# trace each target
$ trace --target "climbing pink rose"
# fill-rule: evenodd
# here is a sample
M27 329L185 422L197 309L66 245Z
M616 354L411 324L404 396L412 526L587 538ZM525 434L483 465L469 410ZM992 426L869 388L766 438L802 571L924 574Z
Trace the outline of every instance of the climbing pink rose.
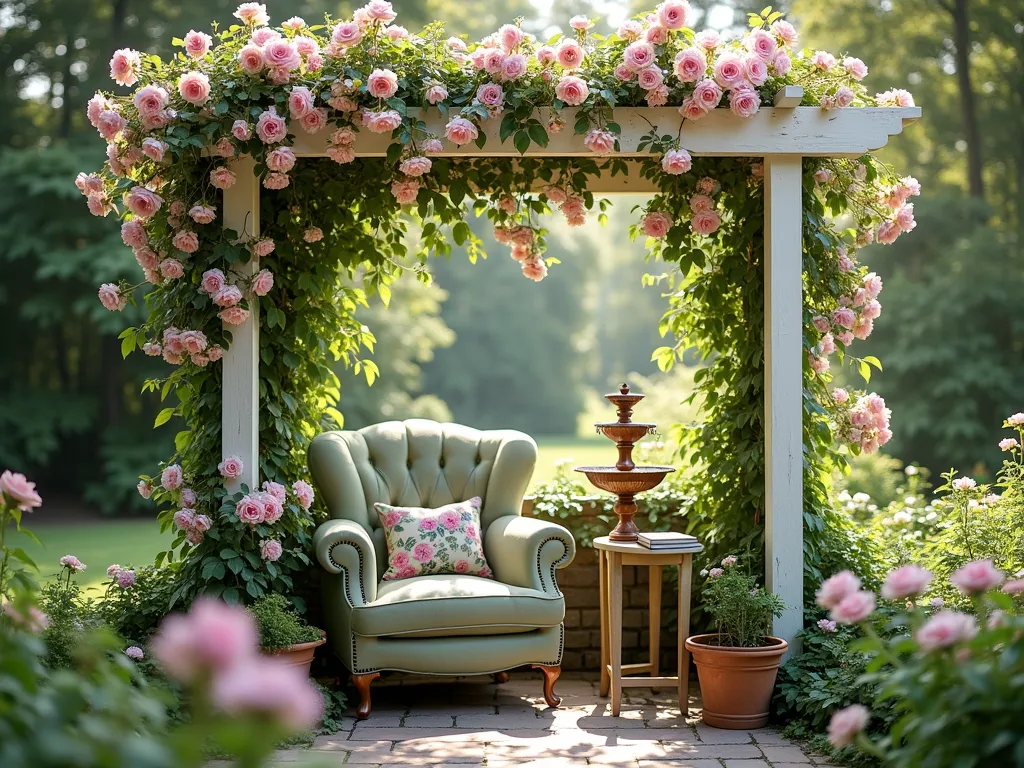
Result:
M187 508L191 508L195 506L197 499L195 492L190 489L183 489L181 492L181 501L183 506Z
M773 22L770 29L784 44L792 46L798 42L798 36L796 31L792 24L783 20L778 20Z
M696 47L690 47L682 50L675 55L673 70L677 78L683 82L695 82L704 75L707 67L706 57L702 50Z
M171 241L174 247L183 252L189 254L196 252L199 246L199 238L194 232L187 230L181 230L175 234Z
M757 113L760 107L760 96L753 88L739 86L730 91L729 98L731 111L738 116L743 117L750 117Z
M538 48L535 54L537 60L543 67L552 64L557 60L556 52L553 46L545 45Z
M521 45L525 37L521 28L513 24L504 24L498 31L497 35L504 49L509 52L513 51Z
M706 79L699 82L694 90L693 96L693 100L701 105L706 111L717 107L721 100L723 93L722 88L714 80Z
M198 514L195 519L194 525L196 529L202 532L208 531L212 526L212 522L208 516L204 514Z
M113 141L123 129L126 124L125 119L115 111L111 110L104 110L99 114L97 129L101 136L109 142Z
M220 189L225 190L231 187L236 183L237 179L236 175L225 166L220 166L210 171L210 182L213 187Z
M317 133L327 125L328 116L326 108L314 108L307 113L299 122L305 132L311 134Z
M832 716L827 730L829 742L836 748L841 748L853 742L856 736L866 728L870 715L868 709L862 705L854 704L836 712Z
M710 235L717 231L720 226L721 222L720 216L713 210L706 210L695 213L691 221L692 229L699 234L704 235Z
M362 37L362 31L358 24L351 22L344 22L337 25L332 32L332 41L337 45L343 48L352 46L359 42Z
M303 236L304 241L311 243L318 242L323 239L323 233L321 229L317 227L312 227L305 230Z
M289 112L292 119L300 119L306 115L314 106L314 97L311 91L306 87L302 87L296 86L289 92L288 101Z
M725 51L715 61L713 69L714 77L718 84L725 88L734 88L743 82L746 74L746 69L742 58L733 52Z
M378 69L372 71L367 80L367 89L372 96L379 99L386 99L390 98L396 94L398 89L398 79L396 73L388 69Z
M425 94L426 99L431 105L435 105L443 101L448 98L448 91L443 85L435 84L428 88Z
M767 62L773 58L777 48L777 42L773 35L762 29L754 29L744 38L743 42L747 50L758 57L763 62Z
M666 0L657 6L657 19L662 26L667 29L674 30L682 28L686 26L690 23L691 15L691 8L688 2L684 0Z
M848 86L840 86L836 91L833 98L834 106L837 108L846 108L851 104L854 98L854 93Z
M261 505L263 512L263 522L270 524L277 522L283 514L283 505L281 500L271 493L265 492L254 495L256 502Z
M792 64L790 56L785 49L779 49L770 62L772 70L778 77L783 77L790 71Z
M163 202L162 198L152 191L141 186L135 186L124 196L123 201L126 207L136 216L144 219L152 217L160 208Z
M829 70L835 63L835 57L826 51L816 51L809 59L811 65L823 70Z
M845 570L836 574L823 582L816 594L816 603L823 608L830 609L834 607L846 597L860 589L861 582L851 571Z
M244 470L244 465L241 459L237 456L232 455L227 457L218 464L218 471L223 478L240 478Z
M134 85L138 80L138 73L141 68L141 58L139 52L125 48L115 51L110 61L110 77L118 84L124 86Z
M216 212L215 208L203 205L195 205L188 212L189 217L198 224L208 224L213 222L216 218Z
M695 121L700 119L708 113L709 109L705 108L699 101L692 97L684 100L679 109L679 113L687 120Z
M833 311L832 316L832 321L841 327L851 329L856 321L856 316L852 309L845 307L840 307Z
M153 488L148 482L144 480L140 480L137 486L137 490L142 498L149 499L151 496Z
M275 107L270 107L269 109L261 113L257 121L256 131L258 136L263 143L268 144L277 143L283 140L287 134L287 125L284 119L276 113Z
M148 137L142 141L142 152L148 157L156 162L161 162L168 148L166 143L152 137Z
M94 174L90 175L83 173L79 173L76 178L75 183L78 188L83 195L88 196L91 194L102 194L104 190L103 185L103 179L99 176Z
M195 513L189 509L181 509L176 511L173 517L174 523L178 530L187 530L193 527L195 522Z
M215 362L222 359L224 352L223 348L215 344L209 347L206 352L207 357L210 362Z
M655 63L655 50L653 45L649 42L645 40L638 40L629 44L623 53L625 65L633 71L638 72L651 66Z
M251 125L244 120L239 119L239 120L234 121L231 131L233 136L240 141L246 141L250 139L252 135Z
M577 106L583 103L589 95L589 89L586 82L582 79L573 75L568 75L562 77L556 85L555 91L557 98L570 106Z
M148 236L144 227L140 220L132 220L123 223L121 229L121 234L123 242L130 247L137 249L145 247L148 242Z
M681 148L669 150L663 157L661 165L665 173L673 175L679 175L688 172L692 166L692 157L686 150Z
M237 56L241 69L247 74L252 75L256 75L260 73L264 67L263 50L257 45L251 43L242 47Z
M372 132L377 133L389 133L393 131L401 125L402 119L401 114L394 110L388 110L378 113L369 112L365 123L366 127Z
M103 306L109 311L122 311L127 305L127 296L123 295L117 285L110 283L106 283L101 285L98 291L98 296Z
M269 169L276 172L286 173L292 169L296 162L296 157L292 149L288 147L278 147L267 154L266 162Z
M928 652L947 647L972 638L977 632L977 624L974 617L963 613L949 610L943 610L934 614L915 632L914 636L921 651Z
M847 624L855 624L868 618L875 608L875 597L872 592L864 591L856 591L849 594L833 607L830 613L830 617L837 622Z
M600 154L605 154L613 151L615 147L616 135L608 131L597 129L593 129L587 133L584 139L584 145L593 152Z
M290 179L286 174L273 172L266 175L263 179L263 185L265 189L277 190L286 188L290 183Z
M281 543L276 540L260 540L260 554L262 559L271 562L277 561L281 557L283 550Z
M641 226L646 235L653 238L664 238L673 225L673 220L667 213L660 211L654 211L647 214L641 222Z
M447 123L445 133L446 138L453 143L460 146L467 144L477 139L478 133L476 126L466 118L460 117L455 117Z
M563 68L571 70L580 67L584 58L584 52L579 43L572 39L568 38L560 42L555 51L555 55L558 62Z
M261 258L267 256L275 250L275 244L273 240L269 238L263 238L252 245L252 252L257 256Z
M242 293L240 289L233 285L224 285L218 290L210 295L217 306L225 308L233 307L241 301L242 297Z
M205 334L197 330L185 330L179 335L179 339L186 352L191 355L199 354L205 350L207 345L207 340Z
M254 2L247 2L239 5L233 15L247 25L260 26L268 24L269 18L265 5Z
M210 84L209 79L205 73L194 71L181 75L178 81L178 91L181 97L186 101L194 105L200 106L206 103L210 97Z
M424 563L428 562L433 558L434 550L430 544L425 542L421 542L414 547L412 557L419 562Z
M689 207L693 213L699 213L703 211L712 211L714 208L714 202L708 195L702 194L697 194L690 198Z
M264 508L258 501L249 495L244 495L236 505L235 511L237 516L241 522L254 526L264 521Z
M159 267L160 274L165 278L172 280L180 279L184 274L184 268L182 264L178 259L172 258L167 258L160 262Z
M213 41L210 35L200 32L191 29L184 37L184 45L186 53L193 58L201 58L210 50Z
M500 72L501 79L507 82L516 80L524 76L527 71L527 59L522 53L514 53L506 57L503 62Z
M852 57L845 57L842 63L845 70L856 80L861 80L868 75L868 69L866 65L861 59Z
M483 84L477 89L476 98L482 103L488 106L501 106L504 94L502 87L498 84L489 82Z
M28 481L25 475L5 470L0 476L0 496L6 496L9 500L14 502L18 509L24 512L28 512L32 509L41 506L42 500L35 488L35 483Z
M286 72L290 72L298 68L301 63L301 56L292 42L284 39L275 39L266 43L263 47L263 55L264 63L273 70L282 70Z
M254 277L252 283L252 289L256 296L265 296L273 288L274 280L273 274L267 269L261 269Z
M971 595L985 592L998 586L1003 582L1005 575L998 569L994 565L990 559L970 562L953 573L949 581L964 594Z
M408 178L403 180L397 181L392 184L391 191L398 203L405 205L413 203L417 198L421 186L419 180Z
M427 157L409 157L399 165L399 170L408 176L417 177L421 176L429 172L432 166L432 161Z
M657 88L663 84L664 78L662 71L656 66L652 66L639 71L637 75L637 83L641 89L649 91Z
M161 476L161 485L166 490L175 490L181 487L183 480L183 474L180 465L176 464L166 466L162 471Z
M755 86L759 86L764 84L768 77L768 70L767 66L763 60L754 54L748 54L744 59L744 65L747 79L749 83Z
M913 564L908 564L892 571L887 575L880 592L883 598L889 600L903 599L919 595L924 592L933 577L933 573L929 570Z
M292 490L296 495L301 506L305 509L309 509L313 502L314 498L314 490L307 482L299 480L292 484Z

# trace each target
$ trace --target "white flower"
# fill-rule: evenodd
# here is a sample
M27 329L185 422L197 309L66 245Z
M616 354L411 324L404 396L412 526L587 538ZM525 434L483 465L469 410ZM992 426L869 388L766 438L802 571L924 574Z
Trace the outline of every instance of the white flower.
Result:
M905 467L904 471L906 475L911 476L918 474L918 468L913 465L909 465Z
M853 495L853 501L860 504L865 504L870 501L870 497L867 493L859 492Z

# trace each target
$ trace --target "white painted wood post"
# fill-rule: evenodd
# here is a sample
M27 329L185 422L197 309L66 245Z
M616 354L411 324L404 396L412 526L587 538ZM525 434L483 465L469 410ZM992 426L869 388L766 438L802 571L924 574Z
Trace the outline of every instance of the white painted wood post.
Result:
M764 162L765 198L765 249L764 258L765 304L764 343L765 347L766 575L768 589L781 597L786 605L784 613L774 624L774 634L790 642L790 652L798 652L793 640L803 624L803 500L802 389L803 385L802 314L802 199L801 156L768 155Z
M259 402L258 389L259 367L259 324L257 303L251 300L249 319L239 326L224 326L231 333L232 341L222 360L223 370L222 415L222 457L237 456L243 461L244 469L241 478L225 482L229 490L237 491L242 483L254 488L259 480ZM255 238L259 236L259 182L254 173L254 161L247 156L235 160L229 165L237 177L236 183L224 192L224 228ZM246 265L238 264L233 267L237 281L252 276L259 268L258 260L254 255Z

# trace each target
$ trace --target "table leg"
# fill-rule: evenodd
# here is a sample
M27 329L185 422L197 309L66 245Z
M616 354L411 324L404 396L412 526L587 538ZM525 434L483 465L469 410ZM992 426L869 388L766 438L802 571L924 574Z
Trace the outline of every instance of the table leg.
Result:
M620 553L614 552L609 552L609 602L610 644L609 642L610 663L611 713L613 717L617 717L620 711L622 688L621 682L622 634L622 557Z
M651 677L659 677L660 655L660 637L662 590L662 566L658 565L649 566L649 647L650 651ZM652 689L655 694L659 689Z
M608 565L607 560L608 554L602 550L598 550L599 565L600 619L600 683L599 694L603 697L607 696L609 692L610 679L608 667L610 657L609 650L608 592Z
M679 565L678 602L678 662L679 666L678 675L678 693L680 710L684 719L688 713L688 687L689 653L685 646L685 640L689 634L692 566L692 554L684 554Z

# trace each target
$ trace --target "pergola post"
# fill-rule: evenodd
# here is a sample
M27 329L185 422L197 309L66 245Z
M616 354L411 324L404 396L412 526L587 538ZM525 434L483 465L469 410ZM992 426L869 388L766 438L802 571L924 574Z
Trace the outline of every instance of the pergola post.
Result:
M224 325L231 336L231 342L223 357L222 438L222 457L237 456L243 461L244 471L240 478L226 481L227 488L234 493L243 482L252 489L259 481L259 332L258 301L249 301L250 316L239 326ZM236 183L224 191L224 227L237 232L239 237L247 236L255 239L259 234L259 182L255 175L253 158L247 156L234 160L229 167L237 176ZM233 265L234 272L250 278L259 268L258 258L253 255L247 264Z
M791 653L800 650L794 646L795 637L803 623L803 488L802 403L803 381L802 338L802 158L798 155L768 155L764 162L765 198L765 241L764 264L765 298L764 319L765 375L765 431L766 587L785 601L785 612L774 623L774 634L789 641Z

